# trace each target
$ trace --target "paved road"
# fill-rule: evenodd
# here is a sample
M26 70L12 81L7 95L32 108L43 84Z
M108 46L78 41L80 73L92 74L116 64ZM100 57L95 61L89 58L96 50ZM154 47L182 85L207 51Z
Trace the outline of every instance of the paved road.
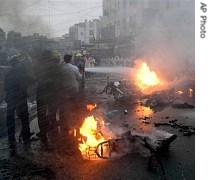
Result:
M137 154L131 154L116 160L87 160L83 159L77 147L77 140L72 136L55 139L51 133L51 146L47 147L42 146L41 142L38 139L31 143L31 147L27 148L18 143L16 154L12 154L8 147L5 134L5 123L1 121L0 156L0 180L3 177L22 177L22 179L73 179L78 180L82 179L87 180L101 180L105 179L114 180L146 180L159 179L178 180L182 179L191 180L195 179L195 135L184 136L181 127L161 126L155 127L154 124L158 122L165 123L176 119L177 124L195 127L195 111L193 108L177 109L167 106L155 111L141 106L132 101L121 104L115 102L111 96L103 95L98 95L97 91L101 90L104 85L101 80L100 76L95 75L86 81L86 94L87 97L85 103L97 103L98 107L92 113L96 116L103 117L106 123L108 123L112 131L125 131L129 130L133 133L140 133L152 136L156 130L162 130L177 135L177 138L171 145L168 153L161 157L161 161L165 172L165 176L158 170L149 172L147 166L149 158L148 151L143 151ZM33 131L38 132L37 118L34 118L30 124ZM79 113L82 119L89 113L83 111ZM20 128L17 122L17 133ZM127 115L123 112L127 110Z

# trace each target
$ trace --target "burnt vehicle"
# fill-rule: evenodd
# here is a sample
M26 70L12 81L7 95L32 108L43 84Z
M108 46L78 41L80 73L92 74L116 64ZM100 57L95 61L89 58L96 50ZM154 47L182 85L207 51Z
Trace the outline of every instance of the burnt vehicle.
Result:
M145 94L142 92L135 86L130 82L124 79L123 80L117 81L108 81L105 87L104 88L99 94L101 94L105 93L109 95L113 95L114 99L120 102L125 102L125 101L133 99L134 100L140 100L141 105L153 107L159 106L171 103L177 98L176 93L174 88L172 88L165 90L159 91L155 91L150 94Z
M104 88L99 94L101 94L105 93L109 95L113 95L114 99L118 101L125 101L134 97L134 96L136 97L140 92L137 93L137 92L134 88L132 84L127 81L128 80L122 79L124 80L116 81L108 81L105 87Z

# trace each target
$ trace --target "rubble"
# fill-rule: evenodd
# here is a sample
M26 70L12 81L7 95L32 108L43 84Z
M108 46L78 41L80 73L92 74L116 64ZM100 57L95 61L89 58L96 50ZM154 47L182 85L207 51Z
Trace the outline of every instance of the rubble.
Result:
M177 137L177 135L168 133L164 131L157 131L153 133L154 137L152 136L136 135L138 134L132 135L131 131L127 131L119 135L116 139L112 139L99 143L97 147L95 153L96 151L97 156L103 159L113 159L120 158L125 155L135 153L140 153L140 155L142 151L145 151L145 148L149 150L151 152L149 153L161 154L167 151L168 151L170 145ZM105 150L104 151L104 147L109 148Z
M184 136L190 136L194 134L195 134L195 128L192 126L188 126L180 124L177 123L178 120L176 119L172 120L169 120L169 122L158 122L153 124L157 127L162 126L170 126L174 128L178 128L177 129L179 128L179 131L183 133Z
M0 178L3 179L55 179L55 173L50 169L46 167L39 165L38 165L33 162L32 161L20 156L16 156L15 159L16 160L5 159L1 160L0 163Z
M181 109L186 108L194 108L194 105L188 104L188 102L183 102L185 103L176 103L172 104L172 107L175 108L183 108Z

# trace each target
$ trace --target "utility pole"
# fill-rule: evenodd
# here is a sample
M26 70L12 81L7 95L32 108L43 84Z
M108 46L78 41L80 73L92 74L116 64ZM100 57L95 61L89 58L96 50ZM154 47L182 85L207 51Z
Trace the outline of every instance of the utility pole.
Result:
M49 9L48 8L49 11L49 38L51 38L51 0L48 1Z

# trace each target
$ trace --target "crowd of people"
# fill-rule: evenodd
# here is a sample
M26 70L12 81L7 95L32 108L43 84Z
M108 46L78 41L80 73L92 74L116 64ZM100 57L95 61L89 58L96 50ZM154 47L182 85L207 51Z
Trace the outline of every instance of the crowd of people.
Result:
M113 56L115 57L103 58L102 58L100 62L102 63L99 65L104 66L123 66L132 67L134 64L134 62L136 58L134 56L130 57L128 57L124 58L119 56Z
M83 91L84 87L84 70L85 64L84 59L80 57L75 60L75 65L73 65L72 56L66 53L62 58L58 52L49 50L45 50L38 61L37 68L34 68L35 76L29 76L21 65L19 56L15 56L10 59L11 68L5 75L4 87L6 94L5 100L7 103L7 117L8 141L11 148L15 148L17 143L15 133L15 111L21 121L22 129L21 134L24 144L30 144L31 137L34 133L30 131L29 120L29 116L27 100L28 99L27 90L30 84L37 83L36 90L37 116L40 132L36 134L43 143L48 143L48 133L51 132L56 136L61 133L67 135L72 126L75 126L77 122L76 117L73 117L75 112L79 105L78 100L79 102L80 95ZM57 115L59 115L59 128L57 121Z
M23 66L23 59L19 56L14 56L9 59L11 67L5 76L4 87L6 94L5 100L7 104L7 117L8 139L11 148L16 147L15 128L15 114L17 114L21 121L22 127L21 134L24 144L30 144L30 138L34 133L30 131L29 121L28 100L29 98L27 92L28 87L32 84L36 84L36 94L37 114L38 124L40 132L35 135L42 140L41 141L48 144L48 133L50 132L57 136L61 133L67 135L70 128L77 126L77 118L75 114L79 108L79 103L82 92L83 93L85 82L85 68L90 67L94 67L96 63L94 57L89 54L85 54L85 55L78 53L73 57L69 54L65 54L62 58L58 51L50 50L44 50L35 64L33 64L33 67L26 65L27 63ZM115 57L105 58L100 60L105 64L101 64L101 66L132 66L135 57L127 58L121 58L117 56ZM29 58L31 63L33 59ZM58 118L59 120L59 126L58 123ZM88 76L87 72L86 76Z

